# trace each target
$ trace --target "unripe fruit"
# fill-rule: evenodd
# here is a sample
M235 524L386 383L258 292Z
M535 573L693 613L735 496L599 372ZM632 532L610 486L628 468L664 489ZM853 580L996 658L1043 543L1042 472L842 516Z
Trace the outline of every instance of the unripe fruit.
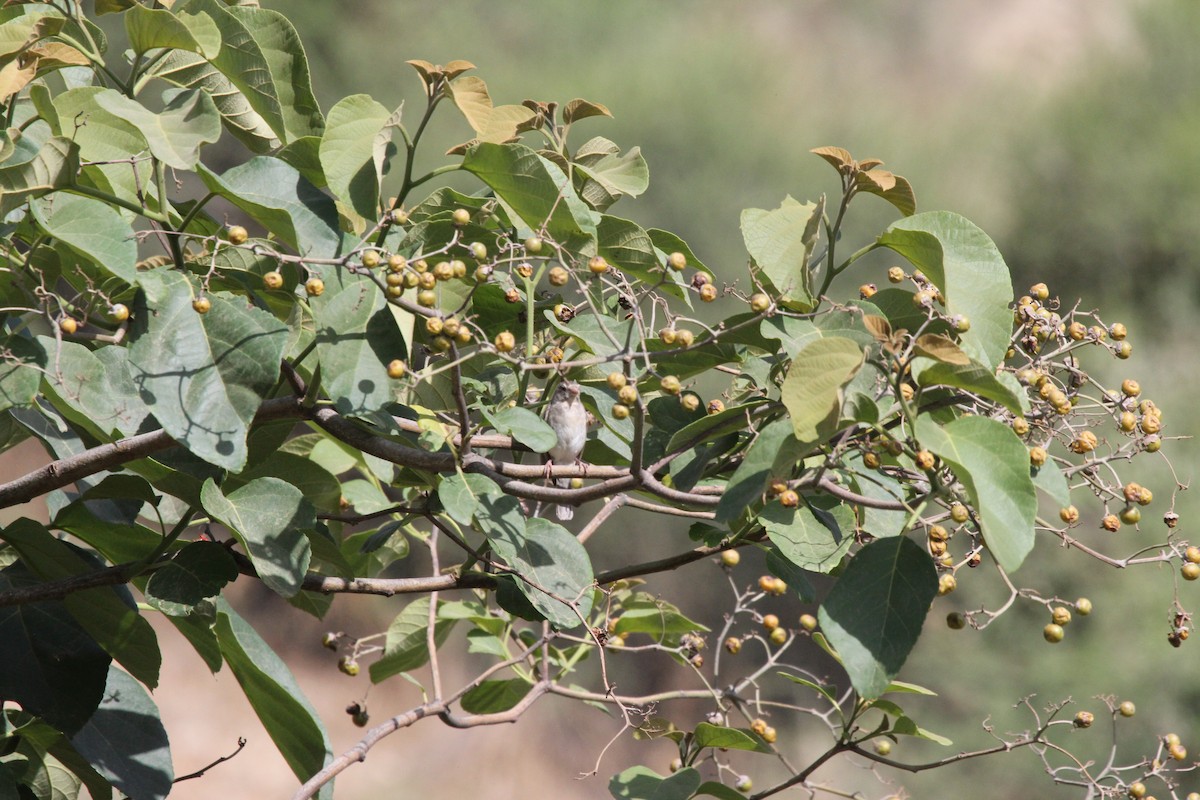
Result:
M442 261L435 264L432 271L435 280L440 281L447 281L454 277L454 268L449 261Z
M618 390L626 385L628 381L626 375L621 372L614 371L609 374L606 379L607 385L614 390Z
M343 656L338 663L338 669L345 674L352 677L357 675L359 672L359 666L356 660L353 659L349 656Z
M938 595L944 596L956 590L957 586L957 582L955 576L949 573L944 573L939 577Z
M714 399L708 403L706 409L708 414L711 415L719 414L725 410L724 403L718 399Z
M1118 424L1121 430L1125 432L1131 432L1137 427L1137 420L1136 415L1128 411L1123 411L1118 418Z
M1142 494L1143 488L1141 485L1135 482L1130 482L1125 484L1122 490L1123 495L1126 501L1131 502L1136 502Z
M472 242L469 246L472 255L476 260L481 261L485 260L489 254L486 246L479 242Z
M240 245L244 243L248 240L248 232L243 226L237 225L228 227L227 237L230 242L235 245Z
M772 582L770 593L776 596L781 596L786 594L787 588L786 582L776 576Z
M799 623L802 628L810 632L816 629L818 623L817 618L810 614L802 614L799 619Z
M1187 750L1180 743L1176 743L1169 746L1168 752L1173 759L1177 761L1184 761L1187 757Z
M948 531L942 525L934 525L929 528L928 535L929 540L937 542L946 542L949 537Z
M1131 701L1122 701L1118 708L1118 711L1121 716L1128 718L1134 716L1136 712L1136 705Z
M966 627L966 619L964 614L960 612L950 612L946 618L946 623L949 628L953 630L960 630Z
M1146 796L1147 790L1146 786L1141 781L1135 781L1127 786L1127 792L1129 796L1135 800L1140 800Z
M1188 562L1193 563L1200 564L1200 547L1194 546L1190 546L1186 548L1184 556Z
M1013 431L1019 436L1025 436L1029 431L1029 423L1022 417L1015 417L1011 424Z
M427 272L418 273L417 284L421 289L433 289L437 283L437 278L435 272L431 271L425 271Z
M1132 353L1132 345L1128 342L1120 342L1115 351L1115 355L1120 359L1128 359Z
M467 265L462 260L456 259L450 262L452 273L452 277L459 279L465 278L467 274Z
M750 309L756 313L762 313L766 311L770 308L771 302L770 297L764 293L754 293L749 299Z
M1069 324L1067 331L1068 336L1073 340L1080 341L1086 338L1088 332L1086 326L1076 321Z
M687 260L685 255L679 252L672 252L667 258L666 262L667 266L673 270L678 271L684 270L687 265Z
M521 302L521 296L517 289L511 288L506 290L505 295L505 301L511 304L515 304Z
M794 508L799 505L799 495L793 489L787 489L779 495L779 502L785 507Z
M1082 616L1090 615L1093 609L1092 602L1087 597L1076 599L1075 606L1076 613Z
M467 225L471 219L471 212L464 208L457 208L452 215L452 221L454 225L461 227Z
M1143 417L1140 425L1142 432L1148 434L1157 434L1161 429L1161 418L1155 414L1148 414Z
M387 364L387 373L388 377L395 380L400 379L406 374L407 368L405 362L399 359L394 359Z
M1141 516L1140 509L1135 506L1131 506L1123 510L1120 514L1121 521L1127 524L1134 525L1140 522Z
M408 212L400 208L396 208L391 211L390 217L393 223L400 225L405 224L409 218Z
M524 241L524 246L527 252L534 255L539 254L543 248L543 240L539 237L535 236L531 236Z
M1053 623L1049 623L1043 628L1043 635L1045 640L1051 644L1061 642L1064 637L1065 633L1061 626Z
M736 550L726 550L721 553L721 562L724 566L731 567L736 566L740 561L740 553Z
M932 469L935 465L935 457L929 450L922 450L917 452L914 458L914 462L918 468L927 471Z
M787 630L780 627L778 627L771 630L768 636L769 641L777 646L785 643L788 638Z
M690 347L694 341L694 335L691 330L684 329L676 331L676 341L682 348Z
M676 343L678 336L678 332L673 328L669 327L665 327L659 330L659 339L665 344L670 345Z
M618 420L626 420L630 415L631 411L629 406L621 403L617 403L612 406L611 413L614 418Z
M889 268L887 273L888 279L891 283L901 283L905 278L905 273L902 267L894 266Z
M1101 528L1110 532L1116 532L1121 527L1121 520L1117 515L1109 514L1104 516L1101 522Z
M771 593L773 589L775 578L771 575L765 574L760 576L757 583L760 590L766 593Z
M433 337L429 346L436 352L443 353L449 351L452 345L451 340L444 335L440 335Z
M691 413L699 409L701 403L700 398L696 395L691 393L687 393L680 396L680 402L685 411Z
M600 275L606 273L610 268L608 263L604 257L598 255L589 259L588 266L589 271L596 275Z
M388 258L388 271L395 273L403 272L407 266L407 260L403 255L395 254Z
M892 747L891 741L886 739L880 739L875 742L873 748L878 755L885 756L890 754Z
M699 291L700 298L704 302L714 302L718 295L718 291L715 285L709 283L702 285Z
M959 333L965 333L969 331L971 326L969 318L965 315L957 315L952 319L955 330Z
M1118 322L1111 325L1108 332L1111 337L1116 341L1120 341L1126 338L1127 334L1127 330L1125 325Z
M632 405L638 401L638 393L635 387L627 384L618 390L618 398L620 402L628 405Z
M877 293L878 289L877 285L873 283L868 283L860 286L859 289L860 298L864 299L868 299Z
M1073 720L1073 725L1078 728L1086 729L1092 725L1094 721L1094 716L1091 712L1083 711L1079 711L1075 716Z
M1041 466L1045 464L1048 457L1048 455L1045 449L1039 446L1036 446L1029 449L1030 461L1033 466Z
M672 375L668 375L663 377L660 382L660 387L663 392L672 395L678 395L681 390L681 384L678 378Z
M263 282L265 287L272 290L280 289L283 285L284 279L281 273L277 271L269 271L263 275Z
M1076 453L1081 454L1093 451L1098 444L1098 440L1094 433L1090 431L1082 431L1070 445L1071 450Z
M763 617L762 622L763 625L766 630L771 631L777 629L780 624L779 618L773 614L768 614Z
M683 768L683 764L682 759L676 757L670 762L669 767L670 772L673 773L677 772Z
M77 331L78 325L77 321L70 317L64 317L59 320L58 326L61 332L68 335L72 335Z
M868 452L862 455L863 465L869 469L878 469L881 465L881 460L879 455L874 452Z
M902 383L900 386L900 392L901 396L905 402L911 402L915 394L915 391L912 385L908 383Z
M1059 515L1061 520L1069 526L1078 522L1080 515L1079 511L1075 506L1071 505L1064 508L1060 509Z
M743 793L747 793L751 791L753 787L752 779L746 775L741 775L735 784L734 788L738 791Z
M324 648L336 651L338 644L339 637L338 633L326 632L322 638L322 645Z
M1188 581L1194 581L1200 578L1200 564L1188 562L1181 567L1181 576Z
M1141 394L1140 384L1136 381L1131 379L1125 379L1121 385L1121 390L1124 395L1128 397L1135 397Z
M1071 612L1066 608L1061 606L1057 606L1052 609L1052 622L1061 626L1066 626L1071 620Z
M474 279L476 283L483 283L487 281L493 273L493 268L490 266L484 265L478 267L473 274Z
M193 300L192 305L195 312L199 314L207 314L211 309L211 301L206 297L199 297Z
M312 277L307 280L305 284L306 293L310 296L315 297L319 296L324 293L325 287L323 280L317 277Z
M127 306L118 302L109 308L109 316L118 322L123 322L129 318L129 310Z
M421 307L432 308L437 304L437 293L431 289L423 289L417 293L417 302Z
M558 287L565 285L568 281L570 276L569 272L562 266L556 265L549 270L547 278L551 285Z
M426 319L425 328L430 335L436 335L441 334L444 328L444 321L438 317L430 317Z
M965 506L959 503L954 503L950 509L950 516L953 521L960 524L967 522L969 518L969 511Z
M762 734L763 740L770 744L775 742L777 739L777 731L769 725ZM774 641L774 636L772 633L772 638Z
M495 336L494 344L497 350L504 353L511 352L515 347L515 337L511 332L503 331Z
M361 255L361 262L363 266L369 269L377 267L380 262L380 257L377 251L371 250L366 250Z

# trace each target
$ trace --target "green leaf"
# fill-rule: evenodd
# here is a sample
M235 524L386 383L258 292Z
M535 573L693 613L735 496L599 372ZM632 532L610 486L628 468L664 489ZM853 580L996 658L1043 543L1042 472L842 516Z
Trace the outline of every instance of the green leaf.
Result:
M142 400L169 434L202 459L237 472L244 466L247 454L245 441L248 429L266 393L274 386L287 337L287 328L267 312L212 294L210 312L200 315L192 309L193 289L183 274L162 269L139 274L145 300L137 305L129 350L130 370L138 376Z
M0 363L0 411L16 406L26 406L31 404L37 394L41 379L46 367L47 354L41 341L36 342L19 335L12 335L4 338L2 346L6 356Z
M794 438L792 423L787 419L781 419L770 423L761 429L747 450L741 463L730 478L715 511L715 521L726 522L737 518L762 495L768 480L772 477L789 477L794 466L803 454L802 449Z
M157 686L162 657L153 628L138 612L126 587L104 586L68 594L61 603L97 643L132 674L152 689ZM23 518L7 526L0 534L1 538L16 549L25 564L44 581L56 581L97 571L101 566L83 557L83 551L56 538L43 526L28 519Z
M948 747L954 743L950 740L921 728L897 704L883 700L877 700L872 703L872 708L881 711L892 718L892 725L886 730L889 735L906 735L929 740Z
M513 139L522 127L534 117L535 111L521 105L507 105L494 107L485 82L476 76L463 76L446 84L446 91L467 120L481 142L502 143Z
M45 373L48 391L59 410L70 409L75 415L67 414L78 424L83 424L103 438L119 438L133 435L140 430L149 413L139 394L128 367L128 349L120 346L107 346L92 350L78 343L67 341L56 342L52 337L38 337L38 342L53 358L56 369Z
M595 238L597 218L576 195L568 179L561 169L524 145L481 143L469 149L463 161L463 169L474 174L487 185L533 230L544 228L552 238L564 244L580 237Z
M258 478L227 495L210 479L205 482L201 495L201 501L206 511L232 531L240 540L250 556L260 577L266 585L284 597L292 597L300 588L311 558L311 547L304 531L315 526L314 508L295 486L278 478Z
M91 162L127 162L121 163L98 163L85 168L84 172L93 184L108 183L107 189L123 199L141 205L145 199L142 194L153 185L151 166L148 159L132 164L128 162L131 154L143 152L147 146L145 138L132 124L101 107L96 100L98 96L108 90L98 86L84 86L69 90L39 103L39 114L53 125L56 133L69 137L78 145L78 158ZM121 210L125 219L132 221L132 212Z
M667 450L675 450L689 443L700 444L740 430L745 427L745 421L750 411L764 404L767 401L760 399L753 399L743 404L734 406L714 414L706 414L673 433L667 446Z
M332 513L338 511L342 494L342 486L334 476L310 459L280 450L273 452L264 459L234 476L229 476L224 485L232 490L257 478L266 477L280 478L297 487L316 509Z
M164 109L157 113L152 112L140 103L113 90L106 90L96 95L95 100L100 107L135 126L145 138L152 154L166 165L183 170L191 170L199 161L199 149L203 144L217 141L221 132L220 118L212 99L203 91L196 89L171 89L163 93Z
M587 142L577 151L573 160L576 172L584 178L579 195L594 208L604 210L625 195L636 197L645 191L649 183L649 170L638 146L621 155L619 146L604 137L596 137Z
M388 110L368 95L356 94L342 99L330 109L325 130L321 140L319 152L321 166L329 186L335 197L365 220L376 220L379 214L380 188L384 165L383 152L376 146L376 140L390 117Z
M430 656L427 645L427 636L430 607L430 598L422 597L412 602L392 620L387 631L383 655L370 665L369 672L372 683L378 683L391 676L416 669L428 662ZM440 646L454 627L455 619L438 619L435 624L435 645Z
M1008 348L1012 326L1012 313L1009 308L1013 293L1009 270L993 241L973 223L954 213L941 211L920 213L894 222L878 240L877 246L890 248L906 258L940 288L946 300L946 314L967 316L971 328L961 336L961 348L976 361L993 369L1001 363Z
M768 537L788 561L806 570L827 573L837 567L853 542L853 537L831 529L820 521L807 507L788 508L777 502L772 502L764 507L758 518L766 530Z
M224 602L220 601L216 629L222 653L268 734L295 775L303 782L320 770L331 758L331 744L317 714L308 701L285 664L245 621ZM332 787L327 785L318 796L324 800L332 798Z
M34 216L45 231L63 243L79 256L98 265L108 273L130 284L136 283L137 245L133 229L113 207L102 201L86 197L64 193L58 193L32 205Z
M685 633L699 631L707 631L708 628L685 617L676 606L650 594L639 592L622 602L616 629L616 634L639 633L647 633L660 643L667 638L673 638Z
M983 397L1000 403L1015 414L1023 414L1022 396L997 378L995 371L984 366L973 360L965 365L957 365L946 363L931 363L927 361L917 361L912 368L919 386L943 385L963 389Z
M714 725L706 722L697 724L694 734L694 742L696 746L743 750L767 753L774 752L767 744L747 730Z
M310 183L291 165L277 158L257 157L227 171L218 177L202 168L198 172L208 188L240 208L299 253L317 258L330 258L339 254L342 244L337 212L334 202Z
M741 215L741 228L746 249L760 269L764 282L781 304L796 311L807 312L814 307L808 261L819 235L824 202L802 204L787 195L779 208L770 211L759 209L745 209Z
M463 710L472 714L497 713L507 711L517 705L528 693L531 687L528 681L518 678L503 680L485 680L465 694L460 703Z
M203 600L218 595L223 587L236 579L238 574L236 563L223 545L215 542L198 541L187 544L165 565L152 574L146 586L145 595L148 602L159 611L172 616L183 616L191 613L197 604Z
M39 197L60 188L70 185L79 169L79 149L71 140L56 136L48 139L31 160L0 166L0 214L6 215L30 199Z
M831 707L839 707L840 703L837 697L837 687L832 685L820 684L803 677L780 671L779 675L792 682L812 689L820 694L830 703Z
M1049 461L1041 467L1031 469L1033 484L1048 496L1061 508L1071 505L1070 488L1066 479L1060 468L1053 461Z
M592 604L591 588L594 577L588 554L579 540L559 524L537 517L527 520L523 532L517 536L510 528L500 527L486 531L497 554L518 573L518 586L534 606L555 626L567 630L580 626L590 613Z
M220 32L212 18L203 13L191 14L184 13L176 14L164 9L151 9L136 3L131 3L124 19L127 34L135 53L139 55L156 48L179 49L211 58L218 54L221 44Z
M781 389L781 398L789 413L796 439L802 443L813 443L832 432L832 427L836 425L841 407L842 389L856 374L864 362L865 354L859 344L847 338L835 336L810 341L795 355Z
M625 770L611 779L609 785L610 794L618 800L686 800L692 797L701 783L701 775L694 767L685 767L665 779L647 767L638 765Z
M661 276L662 270L651 238L646 230L636 223L619 217L604 214L597 227L598 252L614 266L648 283L656 283ZM662 284L664 289L674 289L674 284ZM659 274L654 274L651 270L657 270Z
M972 504L977 510L985 543L1002 568L1011 573L1019 567L1034 545L1034 525L1037 509L1036 491L1030 476L1028 450L1010 427L996 420L977 416L959 418L941 427L929 418L922 416L916 422L916 438L927 448L947 462L966 489Z
M744 800L745 795L726 785L715 781L706 781L700 785L693 796L695 797L706 796L716 797L719 800Z
M457 472L442 479L438 487L438 497L452 519L463 525L470 525L476 510L480 506L481 498L497 498L503 494L499 486L491 479L481 474Z
M193 647L213 674L219 672L224 663L217 637L213 626L215 619L205 616L200 610L212 612L212 601L199 603L196 611L186 616L167 616L167 618Z
M931 558L907 537L875 540L863 547L850 562L819 609L820 626L839 654L855 689L863 699L873 699L883 694L915 645L938 585L937 575Z
M816 594L806 572L784 556L777 547L771 547L767 552L766 565L769 572L784 581L791 590L796 593L802 603L810 603L815 600Z
M649 228L647 232L657 250L662 253L664 257L674 252L681 252L687 260L688 266L711 276L713 272L709 267L698 259L685 241L675 234L661 229Z
M0 670L0 697L19 703L23 709L42 718L69 735L82 727L102 700L111 659L73 617L60 602L39 602L0 608L0 652L4 652L4 668ZM0 570L0 591L30 588L41 583L24 565L17 563Z
M537 453L546 453L557 444L557 436L549 424L531 410L520 406L511 407L487 416L498 432L511 436Z
M85 726L71 738L71 745L108 781L127 796L155 800L166 797L172 788L174 775L167 735L161 721L157 707L142 687L128 675L110 666L103 700Z

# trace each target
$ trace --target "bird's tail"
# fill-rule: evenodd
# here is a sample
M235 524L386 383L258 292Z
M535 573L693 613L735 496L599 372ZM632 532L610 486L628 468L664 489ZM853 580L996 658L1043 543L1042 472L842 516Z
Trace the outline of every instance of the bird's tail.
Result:
M555 511L557 519L564 521L572 519L574 515L574 507L569 505L564 505L560 504L555 506ZM560 488L570 488L570 479L557 479L554 484Z

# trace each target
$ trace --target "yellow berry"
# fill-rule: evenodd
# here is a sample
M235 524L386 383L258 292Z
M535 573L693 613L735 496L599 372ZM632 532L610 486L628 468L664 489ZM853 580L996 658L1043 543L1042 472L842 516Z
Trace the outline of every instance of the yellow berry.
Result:
M611 413L614 418L618 420L626 420L630 415L631 411L629 406L622 403L617 403L612 406Z
M1181 567L1181 574L1184 579L1188 581L1194 581L1200 578L1200 564L1188 562Z
M1070 611L1066 607L1058 606L1052 609L1052 622L1061 626L1066 626L1071 620L1072 616Z
M315 297L319 296L324 293L325 287L323 280L317 277L312 277L307 280L305 284L306 293L310 296Z
M1120 359L1128 359L1132 353L1132 345L1126 341L1120 342L1115 351L1115 355Z
M1108 331L1109 335L1116 341L1120 341L1125 339L1127 335L1127 330L1125 325L1118 322L1111 325Z
M1185 549L1184 557L1188 562L1193 563L1200 564L1200 547L1194 546L1190 546Z
M896 266L891 266L887 272L888 280L892 283L901 283L906 277L903 268Z
M71 317L64 317L59 320L58 326L61 332L68 335L72 335L77 331L78 325L77 321ZM192 306L195 307L195 301Z
M860 286L859 289L859 294L862 299L868 299L877 293L878 289L877 285L873 283L868 283Z
M1093 609L1093 605L1089 598L1081 597L1074 602L1076 613L1082 616L1087 616L1091 614Z
M664 327L659 332L659 339L665 344L670 345L675 343L677 339L677 332L674 328Z
M395 273L403 272L406 268L408 263L406 258L398 253L389 257L388 262L388 271Z
M1116 532L1121 526L1121 522L1117 515L1113 514L1109 514L1104 516L1101 522L1101 528L1110 532Z
M417 293L417 302L421 307L432 308L437 304L437 293L431 289L423 289Z
M543 240L539 237L535 236L531 236L524 241L524 247L528 253L535 255L541 252L543 248Z
M444 326L444 321L438 317L430 317L426 319L425 327L428 333L432 335L437 335L442 333Z
M1015 417L1011 424L1013 431L1019 436L1025 436L1029 431L1029 423L1022 417Z
M366 250L361 255L361 262L364 267L370 269L378 266L380 262L380 257L377 251L371 250Z
M497 350L504 353L511 352L515 347L515 337L511 332L503 331L495 336L494 344Z
M118 322L123 322L129 318L129 310L127 306L118 302L109 308L109 316Z
M235 245L239 245L245 243L248 239L248 232L243 226L237 225L228 227L227 237L230 242Z
M1094 715L1090 712L1084 711L1080 711L1075 716L1073 720L1073 725L1078 728L1082 728L1086 729L1092 725L1094 721Z
M618 390L627 384L627 378L625 374L621 372L614 371L609 374L606 379L607 385L614 390Z
M931 469L935 466L935 457L929 450L921 450L915 454L914 460L918 468L927 471Z
M699 397L692 393L687 393L680 396L680 403L684 410L690 413L694 412L699 409L701 402Z
M471 212L464 208L457 208L452 215L452 221L454 225L461 227L467 225L471 219Z
M714 399L708 403L706 409L708 414L712 415L723 412L725 409L724 403L718 399Z
M967 522L969 518L969 512L967 508L960 503L955 503L951 506L950 511L951 519L955 522L961 524Z
M1045 626L1043 630L1043 635L1046 641L1052 643L1056 643L1061 642L1064 637L1065 633L1061 625L1050 623Z
M764 293L755 293L750 297L749 302L752 311L756 313L762 313L766 311L770 308L771 302L770 297Z
M1125 379L1121 385L1121 390L1124 395L1128 397L1137 397L1141 392L1140 386L1137 381L1130 379Z
M560 287L564 285L568 282L570 275L568 271L560 265L556 265L549 270L548 275L548 280L553 286Z
M714 302L718 295L718 291L715 285L710 283L706 283L700 287L699 293L700 297L703 302Z
M681 329L676 332L676 342L682 347L686 348L691 346L694 341L694 335L691 330Z
M816 629L818 623L816 617L810 614L802 614L799 619L799 623L801 627L810 632Z
M1075 506L1071 505L1060 509L1059 515L1061 520L1065 523L1070 525L1078 522L1080 515L1079 511Z
M211 309L211 301L206 297L201 296L193 300L192 305L195 312L199 314L207 314Z
M785 507L796 508L799 504L799 496L797 492L791 489L783 491L779 496L779 502Z
M947 573L943 573L939 579L938 594L943 596L956 590L957 586L956 578L953 574Z
M782 645L787 641L788 637L786 629L778 627L770 631L769 636L770 642L776 645Z
M1030 461L1033 466L1041 466L1045 464L1048 457L1048 455L1045 449L1039 446L1036 446L1029 449Z
M763 617L762 622L763 626L769 631L777 629L780 624L779 618L774 614L768 614Z
M593 274L600 275L606 273L609 269L609 265L604 257L598 255L591 258L588 263L588 268Z
M721 561L724 566L731 567L736 566L740 560L740 553L736 550L726 550L721 552Z
M628 384L621 387L618 391L618 398L620 402L628 405L632 405L638 401L638 392L634 386Z
M1121 716L1128 718L1134 716L1136 712L1136 705L1131 701L1126 700L1119 705L1118 710Z
M1049 297L1049 290L1046 284L1039 282L1030 287L1029 294L1040 301L1046 301Z
M676 271L682 271L687 265L687 260L683 253L677 252L672 252L667 258L667 266Z
M404 361L399 359L395 359L387 364L387 374L390 379L401 379L406 373L407 367Z
M662 378L660 382L660 387L664 393L672 395L678 395L681 390L681 384L677 376L667 375Z

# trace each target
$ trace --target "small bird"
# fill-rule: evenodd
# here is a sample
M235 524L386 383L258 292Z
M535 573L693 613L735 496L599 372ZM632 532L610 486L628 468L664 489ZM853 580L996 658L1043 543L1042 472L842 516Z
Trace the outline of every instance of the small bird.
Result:
M557 437L557 443L550 449L547 474L551 465L572 465L578 463L587 438L587 412L580 399L580 387L578 383L563 380L557 387L545 411L545 418ZM568 520L573 517L574 507L567 505L556 505L556 515L559 520ZM554 482L559 487L567 489L570 485L570 479L560 478Z

